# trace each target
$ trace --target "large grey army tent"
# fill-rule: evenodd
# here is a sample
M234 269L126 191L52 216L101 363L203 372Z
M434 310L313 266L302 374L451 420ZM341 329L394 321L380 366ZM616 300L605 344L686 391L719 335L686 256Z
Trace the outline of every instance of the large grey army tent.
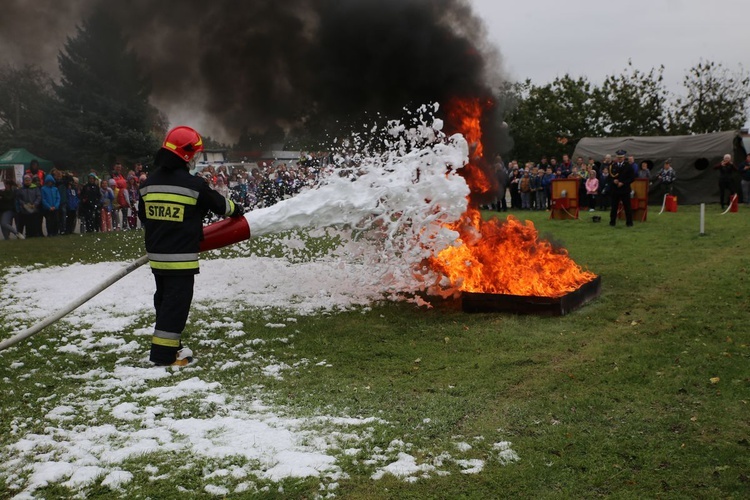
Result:
M23 174L29 167L32 160L37 160L41 169L47 172L54 166L52 162L37 156L22 148L16 148L9 150L0 157L0 178L14 178L20 184Z
M659 183L656 177L666 159L671 158L677 177L674 187L680 204L719 203L718 173L713 167L720 162L724 154L732 154L736 166L744 161L746 153L739 130L707 134L678 136L657 136L590 138L581 139L575 149L573 157L593 158L600 162L606 154L614 155L617 150L626 150L628 155L633 155L636 162L649 161L653 166L651 170L652 181L650 189L650 202L661 204ZM739 186L739 177L735 180Z

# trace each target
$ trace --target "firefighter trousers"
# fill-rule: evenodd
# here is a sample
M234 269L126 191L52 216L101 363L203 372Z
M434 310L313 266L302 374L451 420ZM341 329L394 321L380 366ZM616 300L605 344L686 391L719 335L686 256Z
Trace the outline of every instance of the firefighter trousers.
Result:
M175 361L177 352L181 347L181 336L187 321L193 296L194 274L184 275L176 275L154 274L156 285L156 291L154 295L154 304L156 315L156 321L149 359L154 363L160 365L169 365Z

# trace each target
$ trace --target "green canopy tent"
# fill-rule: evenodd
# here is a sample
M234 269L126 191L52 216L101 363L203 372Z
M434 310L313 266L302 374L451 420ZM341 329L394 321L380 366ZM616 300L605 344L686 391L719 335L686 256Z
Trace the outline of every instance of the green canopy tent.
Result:
M37 156L22 148L16 148L9 150L0 157L0 179L13 178L20 184L24 173L29 167L32 160L37 160L41 169L47 172L55 165L50 161Z

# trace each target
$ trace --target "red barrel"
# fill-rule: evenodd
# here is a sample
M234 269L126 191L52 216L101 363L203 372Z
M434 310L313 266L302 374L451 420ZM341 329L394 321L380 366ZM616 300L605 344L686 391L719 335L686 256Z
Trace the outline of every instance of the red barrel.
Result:
M678 205L677 200L677 196L671 195L666 195L665 206L665 210L668 212L677 212L677 207Z
M730 212L738 212L738 197L736 194L731 197L730 204Z

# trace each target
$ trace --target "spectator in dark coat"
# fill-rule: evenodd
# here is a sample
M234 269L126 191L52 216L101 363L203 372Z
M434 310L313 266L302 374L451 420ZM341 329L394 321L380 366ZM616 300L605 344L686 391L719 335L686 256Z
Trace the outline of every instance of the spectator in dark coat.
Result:
M722 161L713 168L719 171L719 187L721 208L724 209L727 205L731 203L731 199L736 193L733 175L738 169L732 162L732 158L730 154L725 154ZM725 193L728 191L729 195L726 199L726 205L725 202Z
M100 202L101 196L100 189L97 177L95 173L88 173L88 183L82 187L80 193L80 202L79 209L82 213L83 223L81 227L81 232L98 232L100 228Z
M31 175L27 174L23 178L23 185L16 193L16 206L18 230L22 234L25 232L26 237L37 237L42 236L41 227L41 215L40 211L42 198L40 188L33 184Z
M633 166L625 161L625 150L618 150L616 162L611 166L611 178L610 185L611 193L610 226L615 226L618 213L619 204L621 203L626 216L626 226L633 226L632 210L630 198L631 188L631 184L635 177Z

